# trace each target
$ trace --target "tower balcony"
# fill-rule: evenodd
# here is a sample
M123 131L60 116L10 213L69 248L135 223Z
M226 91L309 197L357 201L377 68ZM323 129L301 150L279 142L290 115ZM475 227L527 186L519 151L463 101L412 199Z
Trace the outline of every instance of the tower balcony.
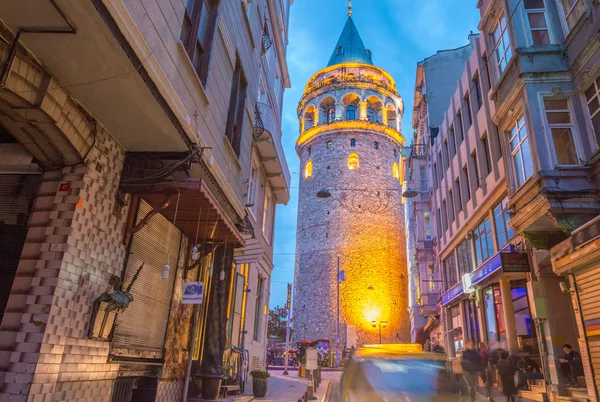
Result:
M278 202L286 204L290 199L289 191L291 179L281 141L282 135L280 127L275 117L274 111L269 104L261 102L256 102L255 119L253 132L254 136L254 143L260 155L260 161L264 167L269 181L276 196Z
M296 145L297 154L302 146L310 142L314 139L321 136L334 133L338 134L343 133L350 133L359 131L370 133L392 139L402 146L406 145L405 139L401 132L390 126L380 123L367 120L339 120L330 123L326 123L314 126L302 133L298 139Z

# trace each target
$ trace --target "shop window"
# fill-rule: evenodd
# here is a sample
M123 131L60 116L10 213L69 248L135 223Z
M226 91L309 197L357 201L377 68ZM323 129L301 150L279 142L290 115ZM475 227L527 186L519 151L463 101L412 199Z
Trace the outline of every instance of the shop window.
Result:
M398 180L399 178L399 167L397 163L395 161L392 168L393 177Z
M254 328L253 341L260 341L261 330L260 332L261 326L262 318L264 285L265 280L259 275L257 279L256 289L255 310L254 324Z
M508 26L506 20L506 16L502 16L495 27L491 36L494 50L495 59L498 75L499 76L503 73L508 63L512 56L511 42L510 41Z
M456 305L450 308L450 313L452 330L453 352L454 356L455 356L464 350L464 344L463 333L461 323L460 305Z
M475 245L475 253L476 257L477 265L478 266L487 259L494 254L494 248L492 234L491 223L489 219L485 219L474 231L473 234L473 238Z
M464 274L471 273L474 269L473 265L472 252L472 248L470 240L464 240L457 248L458 267L460 279Z
M358 168L359 168L359 158L357 154L353 153L354 154L350 154L348 158L348 167L350 170L354 170Z
M488 340L490 349L493 349L506 342L506 337L502 305L501 294L499 287L495 285L489 287L484 290L484 296L485 316L487 324Z
M545 98L544 103L546 117L546 121L553 140L554 147L558 165L579 165L574 138L574 127L568 99L553 99Z
M464 303L466 330L468 338L471 341L478 345L481 340L480 329L480 325L478 315L478 308L476 300L468 299Z
M309 178L312 177L313 169L313 165L312 160L308 160L305 165L304 176L305 178Z
M525 122L524 116L521 116L515 123L509 134L510 136L510 147L517 187L521 187L533 174L533 164L526 125Z
M497 205L493 210L495 227L499 251L511 240L514 235L514 232L507 223L510 221L510 215L507 207L508 203L508 198L505 198L502 202Z
M524 6L526 14L526 22L529 28L531 43L533 45L548 45L551 43L548 23L544 0L524 0Z

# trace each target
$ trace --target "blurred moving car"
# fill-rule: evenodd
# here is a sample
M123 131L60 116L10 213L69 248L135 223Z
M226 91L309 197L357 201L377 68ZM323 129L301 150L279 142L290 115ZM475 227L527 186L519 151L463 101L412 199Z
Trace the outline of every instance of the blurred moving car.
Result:
M461 401L457 385L447 366L445 356L439 354L423 352L421 345L405 344L393 345L367 345L357 350L346 366L340 381L340 401L345 402L440 401Z

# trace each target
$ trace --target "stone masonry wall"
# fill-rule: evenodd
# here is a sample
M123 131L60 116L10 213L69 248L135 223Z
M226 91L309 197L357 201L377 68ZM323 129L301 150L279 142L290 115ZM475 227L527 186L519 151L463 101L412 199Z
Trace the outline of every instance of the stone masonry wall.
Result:
M109 343L89 340L87 334L94 299L107 289L110 275L121 275L126 252L122 237L128 208L117 192L125 151L107 132L99 127L94 147L89 156L87 165L79 165L45 173L31 214L28 233L4 318L0 326L0 401L108 401L119 365L107 363ZM70 189L60 192L60 183L69 183Z
M300 179L294 305L295 339L336 339L337 293L336 283L337 255L340 259L340 268L345 271L345 281L340 284L340 336L343 346L346 336L346 324L357 326L357 344L379 343L379 321L388 321L387 327L382 329L382 342L387 343L409 342L410 322L407 309L408 301L406 277L406 254L403 211L400 182L393 175L393 163L399 163L400 144L388 137L366 132L324 134L301 147L300 154L302 173L309 158L313 164L313 177ZM360 167L355 170L348 169L348 157L352 152L359 155ZM332 197L324 199L317 198L316 192L328 188ZM382 207L381 202L390 204L391 208ZM355 138L356 146L351 146L351 138ZM377 321L377 329L372 326L373 320ZM375 140L380 147L375 149Z

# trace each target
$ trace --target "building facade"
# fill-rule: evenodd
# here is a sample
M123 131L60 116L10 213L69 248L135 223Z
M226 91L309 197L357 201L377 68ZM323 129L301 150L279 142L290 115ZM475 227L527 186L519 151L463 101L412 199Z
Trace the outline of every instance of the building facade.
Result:
M396 343L409 341L409 319L407 310L406 267L404 222L401 192L401 148L406 144L400 130L404 107L392 77L372 62L371 53L365 47L350 15L327 67L315 74L307 83L305 93L299 104L300 134L296 147L303 174L300 181L294 300L294 336L298 339L327 339L349 347L370 343Z
M488 1L477 2L481 13L480 34L431 148L432 207L436 229L436 251L443 280L442 323L447 351L450 357L459 356L467 341L484 342L491 348L502 347L514 354L527 353L540 365L544 379L528 381L521 395L534 398L576 397L597 400L594 366L595 319L590 290L594 288L594 276L587 259L575 258L582 239L594 242L594 218L599 214L595 160L598 145L595 133L595 93L598 64L595 44L597 4L591 1ZM585 376L576 379L585 388L573 388L561 369L562 345L569 343L582 354Z
M231 381L238 381L242 365L263 368L275 205L289 200L289 175L281 145L281 111L283 92L290 85L285 56L290 1L103 1L87 0L63 5L52 1L42 4L8 3L0 5L0 177L0 235L6 246L1 250L0 325L0 400L123 401L177 401L215 383L229 366ZM194 307L183 300L200 286L190 287L184 296L184 281L204 284Z
M412 120L413 130L412 145L405 172L405 189L414 191L413 196L405 199L407 223L407 240L409 264L409 305L411 321L411 337L413 342L426 343L430 348L434 344L443 342L439 332L439 314L438 303L442 291L440 270L436 268L436 260L434 250L435 229L430 200L430 173L432 166L429 153L433 138L437 135L439 128L456 86L456 82L462 73L465 61L471 54L472 44L456 49L441 51L417 64Z

